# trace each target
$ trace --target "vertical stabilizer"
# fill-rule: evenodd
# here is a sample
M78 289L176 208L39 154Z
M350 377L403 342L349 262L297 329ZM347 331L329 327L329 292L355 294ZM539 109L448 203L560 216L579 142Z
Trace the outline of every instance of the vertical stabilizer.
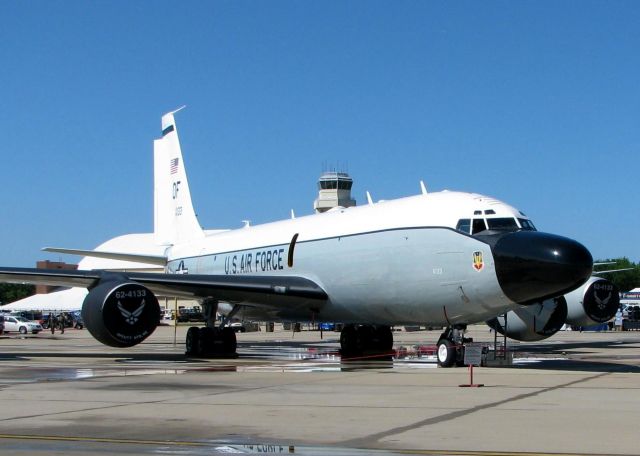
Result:
M162 116L162 138L154 141L154 230L158 244L167 245L172 245L204 237L203 231L197 220L193 207L174 117L176 110Z

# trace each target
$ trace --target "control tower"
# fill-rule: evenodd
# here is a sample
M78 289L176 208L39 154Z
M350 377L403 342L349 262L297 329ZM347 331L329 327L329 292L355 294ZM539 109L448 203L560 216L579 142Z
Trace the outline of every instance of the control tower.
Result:
M325 212L336 207L351 207L356 205L356 201L351 198L351 189L353 184L353 180L347 173L339 172L324 172L320 177L318 183L319 192L318 197L314 202L314 210L318 213Z

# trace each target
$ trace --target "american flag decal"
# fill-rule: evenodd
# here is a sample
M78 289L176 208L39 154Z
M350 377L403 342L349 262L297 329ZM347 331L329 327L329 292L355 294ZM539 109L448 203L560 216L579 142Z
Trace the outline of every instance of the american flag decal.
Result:
M174 174L177 173L178 169L179 158L175 158L170 160L170 174Z

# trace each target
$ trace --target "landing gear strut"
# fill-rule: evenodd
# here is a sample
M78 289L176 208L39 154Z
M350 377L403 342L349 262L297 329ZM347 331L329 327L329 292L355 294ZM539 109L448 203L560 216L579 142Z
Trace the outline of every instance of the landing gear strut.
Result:
M363 325L357 326L352 324L344 326L340 336L341 354L343 358L347 357L386 355L390 355L393 347L393 336L390 326L384 326Z
M442 367L460 366L464 366L464 344L474 341L473 339L463 337L466 330L466 325L457 325L452 327L448 327L441 335L437 344L437 355L438 365Z
M185 353L187 356L210 357L223 357L236 356L237 341L235 333L232 328L223 326L227 323L225 319L219 326L215 326L215 317L217 309L217 301L210 301L206 300L202 303L204 312L206 326L201 328L197 327L190 327L187 332L185 343Z

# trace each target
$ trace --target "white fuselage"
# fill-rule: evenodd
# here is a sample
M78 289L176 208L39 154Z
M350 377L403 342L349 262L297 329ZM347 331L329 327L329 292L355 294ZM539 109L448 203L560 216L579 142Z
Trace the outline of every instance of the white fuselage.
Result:
M514 208L494 199L475 194L444 191L346 209L340 208L325 213L217 233L197 241L174 246L168 250L169 261L166 272L176 273L230 275L288 275L306 277L324 289L329 297L327 302L313 309L305 305L293 307L256 308L256 313L284 319L312 319L353 323L400 324L430 323L435 324L471 323L485 320L514 307L514 303L505 297L497 280L489 244L454 229L460 219L474 219L474 212L491 209L494 217L522 218L522 214ZM240 303L252 307L251 302Z

